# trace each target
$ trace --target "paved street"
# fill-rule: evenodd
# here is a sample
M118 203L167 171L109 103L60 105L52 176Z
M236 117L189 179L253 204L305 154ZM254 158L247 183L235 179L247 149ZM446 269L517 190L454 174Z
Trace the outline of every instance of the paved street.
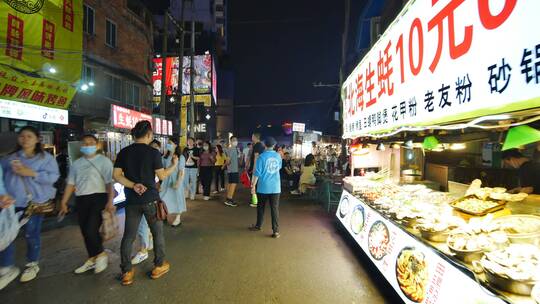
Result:
M134 286L122 287L117 280L119 273L119 238L105 244L111 255L110 268L100 275L88 274L76 275L71 272L86 258L82 238L73 219L67 219L62 228L49 229L43 233L43 246L42 271L36 280L27 284L13 283L0 293L0 303L219 303L397 303L393 292L377 274L372 279L368 273L376 273L362 256L354 254L355 246L347 243L334 224L333 216L326 214L320 206L300 199L285 197L281 206L282 226L282 237L277 240L270 238L269 211L262 233L249 232L246 228L254 221L255 210L244 204L237 208L227 208L221 204L221 200L188 202L188 211L183 218L182 228L166 227L167 258L172 264L171 272L161 279L153 282L146 274L152 267L150 259L136 268L136 280ZM18 240L18 265L22 265L25 251L22 240ZM381 290L388 290L389 295L383 295ZM248 196L244 193L245 202Z

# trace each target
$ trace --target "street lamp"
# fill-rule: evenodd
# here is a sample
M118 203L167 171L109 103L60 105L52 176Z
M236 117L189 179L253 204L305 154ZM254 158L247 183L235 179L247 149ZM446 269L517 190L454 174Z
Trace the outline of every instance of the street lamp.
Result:
M49 69L49 73L54 74L58 71L53 67L50 67Z
M81 90L83 91L87 91L89 88L88 84L85 83L81 85Z
M210 120L211 117L210 114L206 114L205 118L208 120Z
M94 87L95 85L96 84L92 81L87 84L91 87Z

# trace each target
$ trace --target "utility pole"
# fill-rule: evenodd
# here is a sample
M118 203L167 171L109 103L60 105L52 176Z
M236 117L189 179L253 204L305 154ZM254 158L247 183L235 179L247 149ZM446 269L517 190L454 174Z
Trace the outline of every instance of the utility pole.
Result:
M194 138L195 116L195 104L194 85L195 69L194 65L195 47L195 22L193 16L192 18L191 25L191 39L190 74L190 136ZM192 2L192 16L194 15L194 5Z
M168 24L169 20L168 13L169 13L167 8L164 13L164 26L163 30L162 51L162 72L161 93L160 112L162 115L166 115L166 106L167 100L166 102L167 92L166 82L167 76L167 53L168 31Z
M182 0L181 3L180 22L180 26L179 49L178 82L177 95L177 102L179 105L180 136L180 139L184 137L181 135L187 134L187 126L182 126L182 115L183 115L182 111L186 111L188 107L183 107L183 103L182 99L183 95L183 68L184 46L184 12L185 0Z

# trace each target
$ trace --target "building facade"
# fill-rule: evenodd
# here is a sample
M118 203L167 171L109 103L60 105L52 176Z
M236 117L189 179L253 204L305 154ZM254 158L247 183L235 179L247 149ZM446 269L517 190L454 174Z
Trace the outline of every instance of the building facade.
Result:
M85 0L83 7L84 18L83 23L83 64L81 80L81 85L72 103L70 110L70 116L76 121L82 121L85 130L103 130L109 126L111 103L145 113L151 113L152 105L151 100L152 89L151 84L153 49L153 25L152 16L147 7L137 0Z

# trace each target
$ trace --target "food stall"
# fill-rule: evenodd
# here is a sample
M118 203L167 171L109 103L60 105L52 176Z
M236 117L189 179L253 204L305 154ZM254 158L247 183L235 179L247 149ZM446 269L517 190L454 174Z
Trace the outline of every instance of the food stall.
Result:
M511 181L515 172L502 167L500 150L522 147L539 139L521 132L535 133L540 119L540 69L529 69L530 64L540 66L540 52L540 41L526 33L528 28L538 28L540 21L532 12L540 11L540 1L493 1L410 1L344 83L342 90L344 139L350 140L351 163L353 168L362 168L360 176L345 177L343 191L336 214L340 223L406 303L540 303L540 195L513 192Z

